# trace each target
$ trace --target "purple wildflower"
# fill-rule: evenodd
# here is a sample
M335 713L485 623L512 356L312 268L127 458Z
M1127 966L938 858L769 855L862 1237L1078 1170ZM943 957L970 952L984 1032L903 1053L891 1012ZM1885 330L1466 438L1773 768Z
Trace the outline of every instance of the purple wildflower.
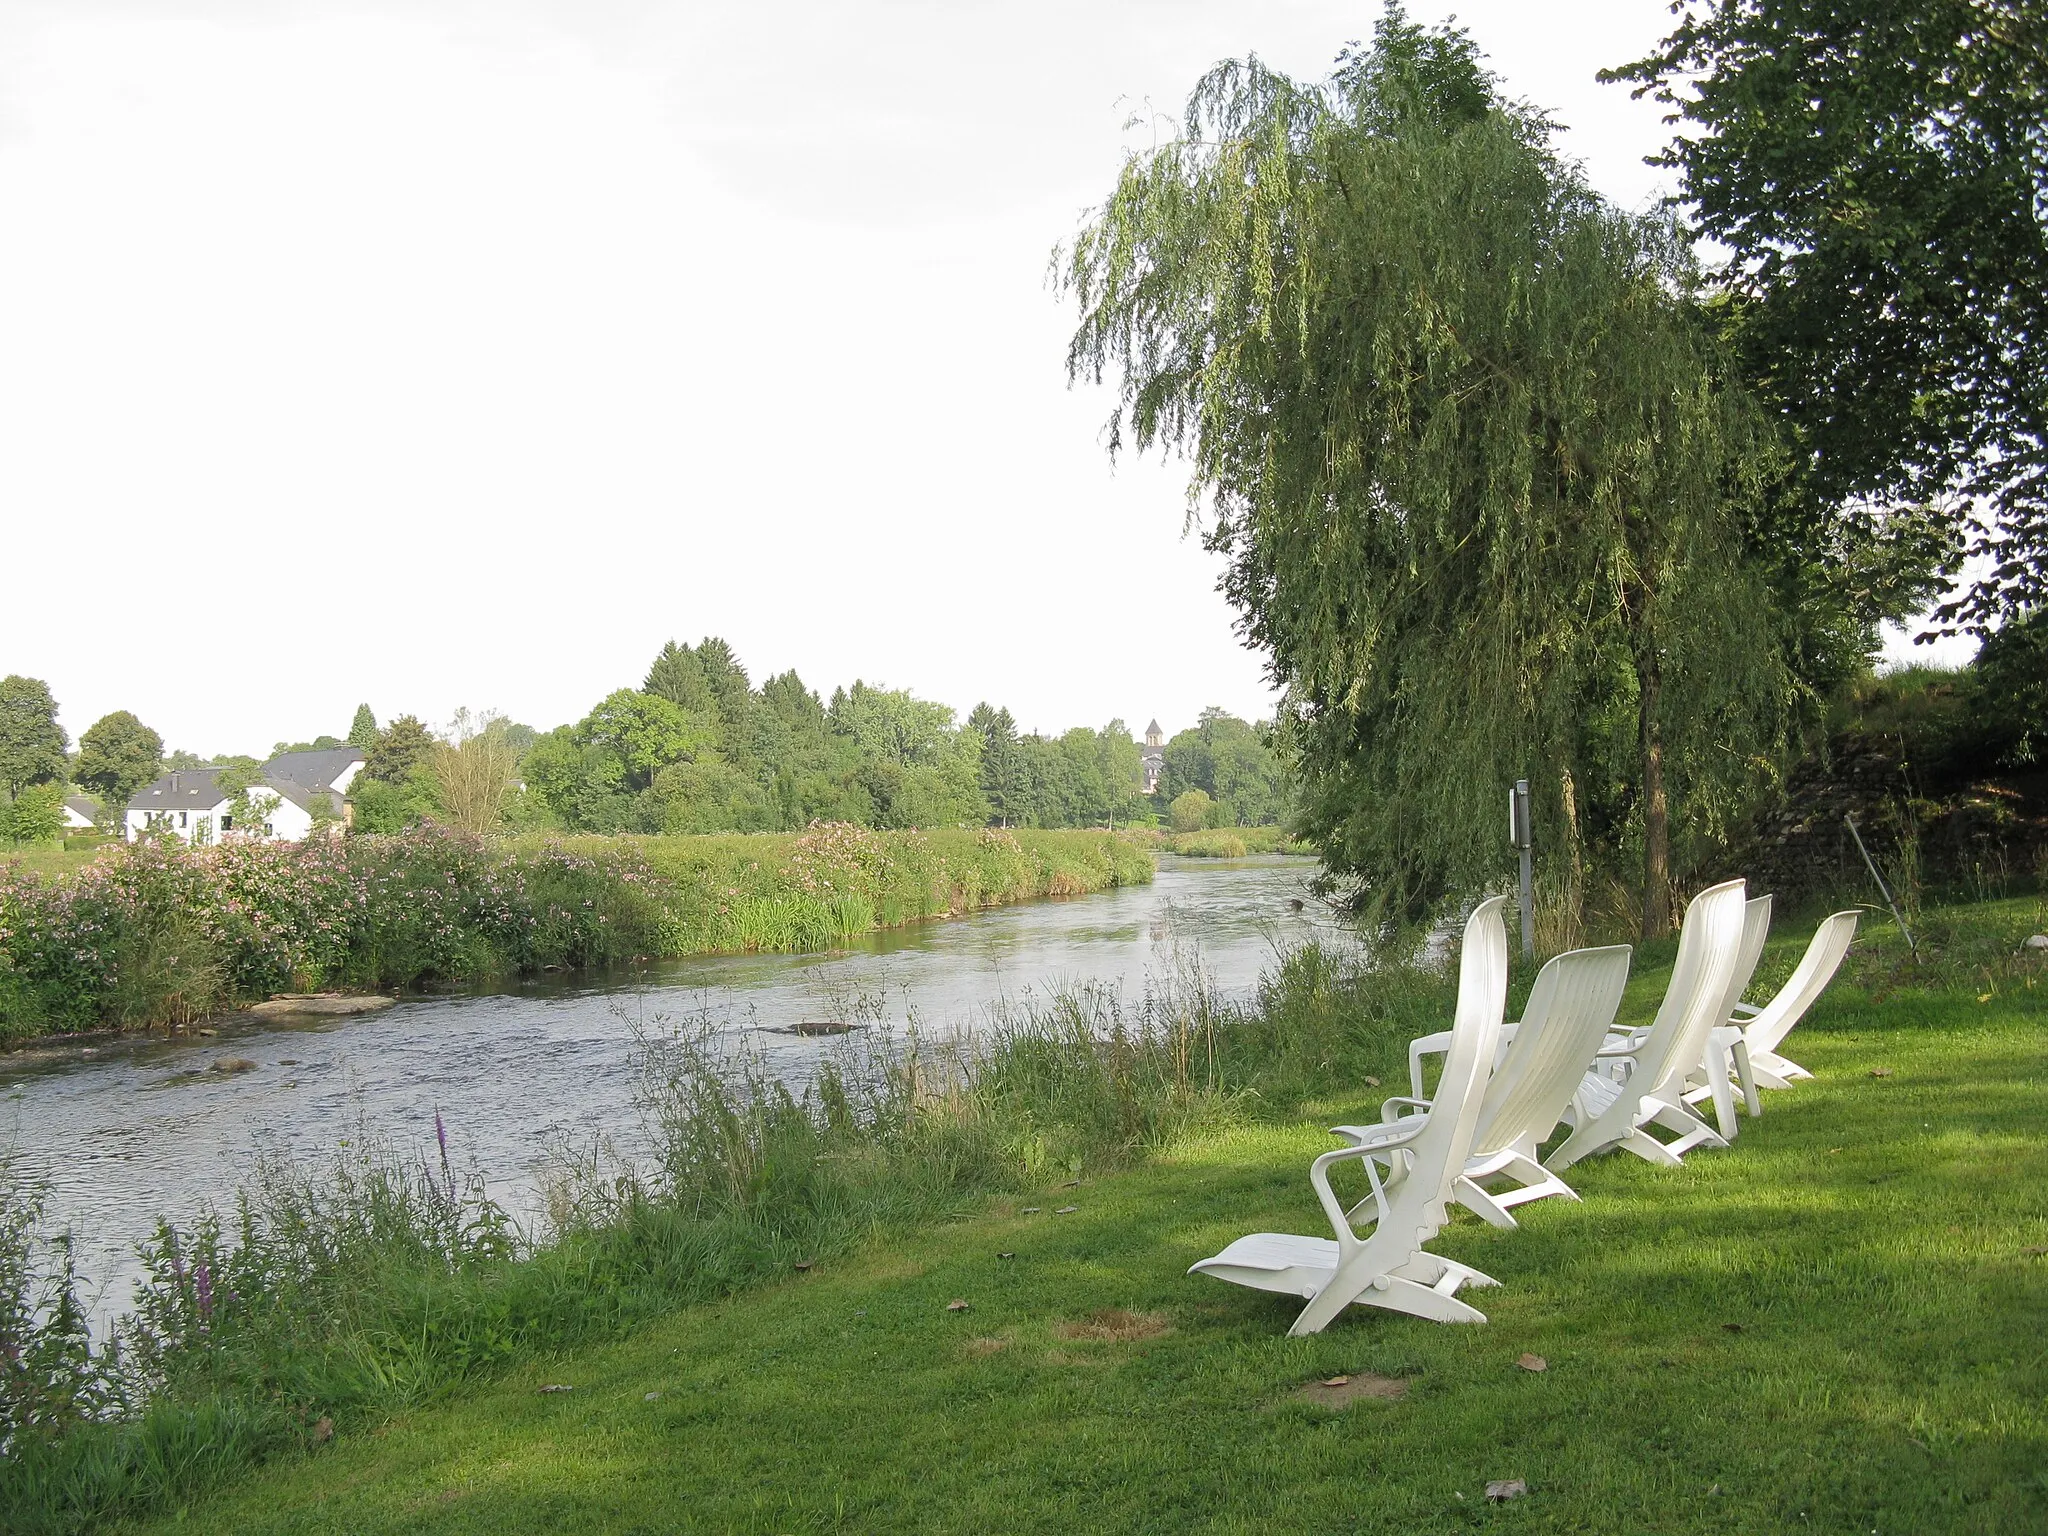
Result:
M212 1277L209 1264L202 1258L195 1262L193 1274L194 1296L202 1324L210 1324L213 1311Z

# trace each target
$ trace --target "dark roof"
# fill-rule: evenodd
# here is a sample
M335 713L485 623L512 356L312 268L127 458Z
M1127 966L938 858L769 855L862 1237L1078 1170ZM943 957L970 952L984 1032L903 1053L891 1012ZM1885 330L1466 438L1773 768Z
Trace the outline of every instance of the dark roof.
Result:
M228 798L216 785L217 766L206 766L201 768L172 772L137 791L128 804L127 810L157 811L174 810L210 810Z
M287 781L315 792L333 792L334 783L352 766L365 763L365 754L354 746L345 746L338 748L286 753L274 757L262 766L261 772L264 779L276 786Z
M1162 727L1155 717L1149 724L1147 728L1147 735L1153 735L1162 734Z
M65 798L63 804L81 816L96 823L100 811L95 803L85 796L73 795Z

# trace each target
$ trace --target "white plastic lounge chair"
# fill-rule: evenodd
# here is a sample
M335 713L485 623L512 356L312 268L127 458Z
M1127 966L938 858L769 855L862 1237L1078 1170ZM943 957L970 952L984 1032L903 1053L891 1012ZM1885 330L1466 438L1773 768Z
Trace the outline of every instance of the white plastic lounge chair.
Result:
M1766 895L1747 899L1741 944L1726 994L1727 1002L1703 1048L1702 1058L1688 1075L1684 1101L1695 1106L1712 1099L1718 1132L1726 1140L1733 1141L1738 1131L1730 1069L1747 1080L1742 1064L1748 1053L1736 1030L1736 1038L1726 1038L1723 1032L1750 983L1763 952L1772 914L1772 896ZM1750 1114L1761 1113L1754 1092L1744 1087Z
M1578 1197L1568 1184L1538 1162L1538 1148L1565 1114L1615 1017L1626 983L1632 949L1625 945L1573 951L1553 958L1539 971L1520 1022L1502 1026L1503 1049L1487 1084L1472 1145L1461 1176L1454 1181L1452 1197L1497 1228L1516 1228L1512 1207L1549 1196ZM1410 1044L1411 1081L1416 1095L1390 1097L1382 1107L1383 1120L1398 1123L1413 1116L1403 1109L1427 1114L1431 1102L1422 1096L1421 1057L1448 1051L1453 1033L1441 1032ZM1334 1132L1360 1142L1381 1127L1337 1126ZM1514 1187L1495 1191L1483 1186L1492 1179L1514 1180Z
M1731 1020L1710 1034L1707 1066L1719 1065L1724 1082L1732 1065L1741 1083L1750 1115L1761 1114L1757 1088L1790 1088L1792 1080L1812 1076L1804 1068L1777 1053L1778 1047L1829 984L1847 953L1860 919L1860 911L1848 910L1833 914L1823 921L1791 977L1771 1001L1760 1008L1738 1003L1731 1010Z
M1318 1333L1353 1301L1443 1322L1485 1322L1484 1314L1456 1297L1461 1286L1498 1283L1474 1269L1423 1251L1422 1245L1445 1224L1450 1187L1465 1166L1505 1007L1507 955L1502 896L1481 903L1466 923L1454 1033L1432 1112L1373 1129L1373 1139L1320 1155L1311 1165L1309 1178L1336 1239L1269 1233L1247 1235L1190 1270L1249 1287L1300 1296L1308 1303L1289 1330L1290 1337ZM1369 1236L1358 1236L1330 1187L1328 1169L1344 1160L1361 1162L1370 1184L1375 1221ZM1380 1165L1405 1164L1405 1178L1383 1179Z
M1686 1153L1701 1145L1726 1146L1728 1142L1694 1113L1683 1099L1685 1078L1703 1057L1709 1032L1727 1017L1729 983L1739 957L1745 921L1744 882L1736 880L1712 887L1695 898L1686 913L1671 984L1652 1026L1613 1065L1624 1074L1619 1080L1594 1072L1582 1078L1573 1113L1576 1129L1543 1163L1557 1173L1590 1154L1620 1147L1653 1162L1676 1167ZM1649 1134L1653 1123L1677 1134L1668 1144Z

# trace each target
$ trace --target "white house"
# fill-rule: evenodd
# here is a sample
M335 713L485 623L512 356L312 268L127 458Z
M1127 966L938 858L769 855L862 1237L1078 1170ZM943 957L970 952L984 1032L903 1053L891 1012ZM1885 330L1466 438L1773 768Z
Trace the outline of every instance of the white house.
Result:
M214 843L233 835L288 841L303 841L318 824L346 826L350 811L345 792L363 768L363 752L350 748L281 754L263 765L247 793L248 807L260 817L237 823L234 798L218 784L219 768L212 766L170 772L136 793L125 810L124 829L126 840L134 843L146 830L159 829L193 843Z
M63 827L66 832L89 830L95 826L99 812L94 802L83 796L72 795L62 801Z

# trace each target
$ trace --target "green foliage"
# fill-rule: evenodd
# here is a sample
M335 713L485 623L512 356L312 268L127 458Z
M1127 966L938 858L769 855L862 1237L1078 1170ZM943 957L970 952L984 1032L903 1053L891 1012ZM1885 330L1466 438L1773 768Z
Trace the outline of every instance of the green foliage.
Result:
M1417 28L1395 9L1323 85L1301 85L1252 61L1219 65L1194 90L1181 137L1128 161L1113 195L1065 254L1064 281L1081 308L1068 359L1073 376L1120 381L1110 445L1182 447L1213 513L1207 539L1230 560L1223 587L1288 691L1283 730L1303 781L1301 818L1331 865L1381 908L1412 917L1506 872L1497 805L1516 777L1552 784L1602 768L1612 858L1634 844L1659 929L1669 899L1670 816L1683 831L1715 831L1771 769L1789 691L1767 587L1746 560L1742 535L1773 461L1769 429L1739 392L1687 300L1696 279L1685 243L1668 220L1613 209L1551 147L1548 120L1502 95L1462 31Z
M162 770L163 738L128 711L116 711L101 718L81 735L79 755L73 771L74 780L95 794L118 816L135 792L153 781Z
M57 706L46 683L15 674L0 678L0 785L11 797L30 785L62 782L68 774L68 738L56 720Z
M1175 832L1184 833L1196 832L1210 825L1212 812L1216 809L1216 804L1205 790L1192 788L1183 791L1172 800L1170 807L1170 822Z
M1170 802L1189 789L1199 790L1219 805L1217 825L1273 825L1284 819L1290 808L1288 774L1273 727L1263 724L1255 726L1213 707L1202 710L1196 727L1176 734L1164 747L1165 765L1159 793Z
M38 844L52 841L62 836L63 826L63 785L51 783L26 786L15 795L10 803L0 807L0 834L19 844Z
M395 785L405 783L417 769L428 761L437 740L416 717L406 715L397 718L378 735L374 743L365 749L365 765L360 777Z
M347 743L367 753L381 734L375 716L367 702L357 705L347 737Z
M1659 162L1678 170L1697 231L1726 251L1717 310L1741 355L1744 374L1785 424L1797 461L1784 493L1781 533L1808 551L1868 530L1874 505L1928 501L1957 539L1968 533L1983 574L1938 616L1981 631L2048 599L2048 295L2048 26L2038 5L2009 0L1881 0L1849 7L1802 0L1714 0L1691 8L1651 56L1604 77L1631 80L1673 107L1686 126Z

